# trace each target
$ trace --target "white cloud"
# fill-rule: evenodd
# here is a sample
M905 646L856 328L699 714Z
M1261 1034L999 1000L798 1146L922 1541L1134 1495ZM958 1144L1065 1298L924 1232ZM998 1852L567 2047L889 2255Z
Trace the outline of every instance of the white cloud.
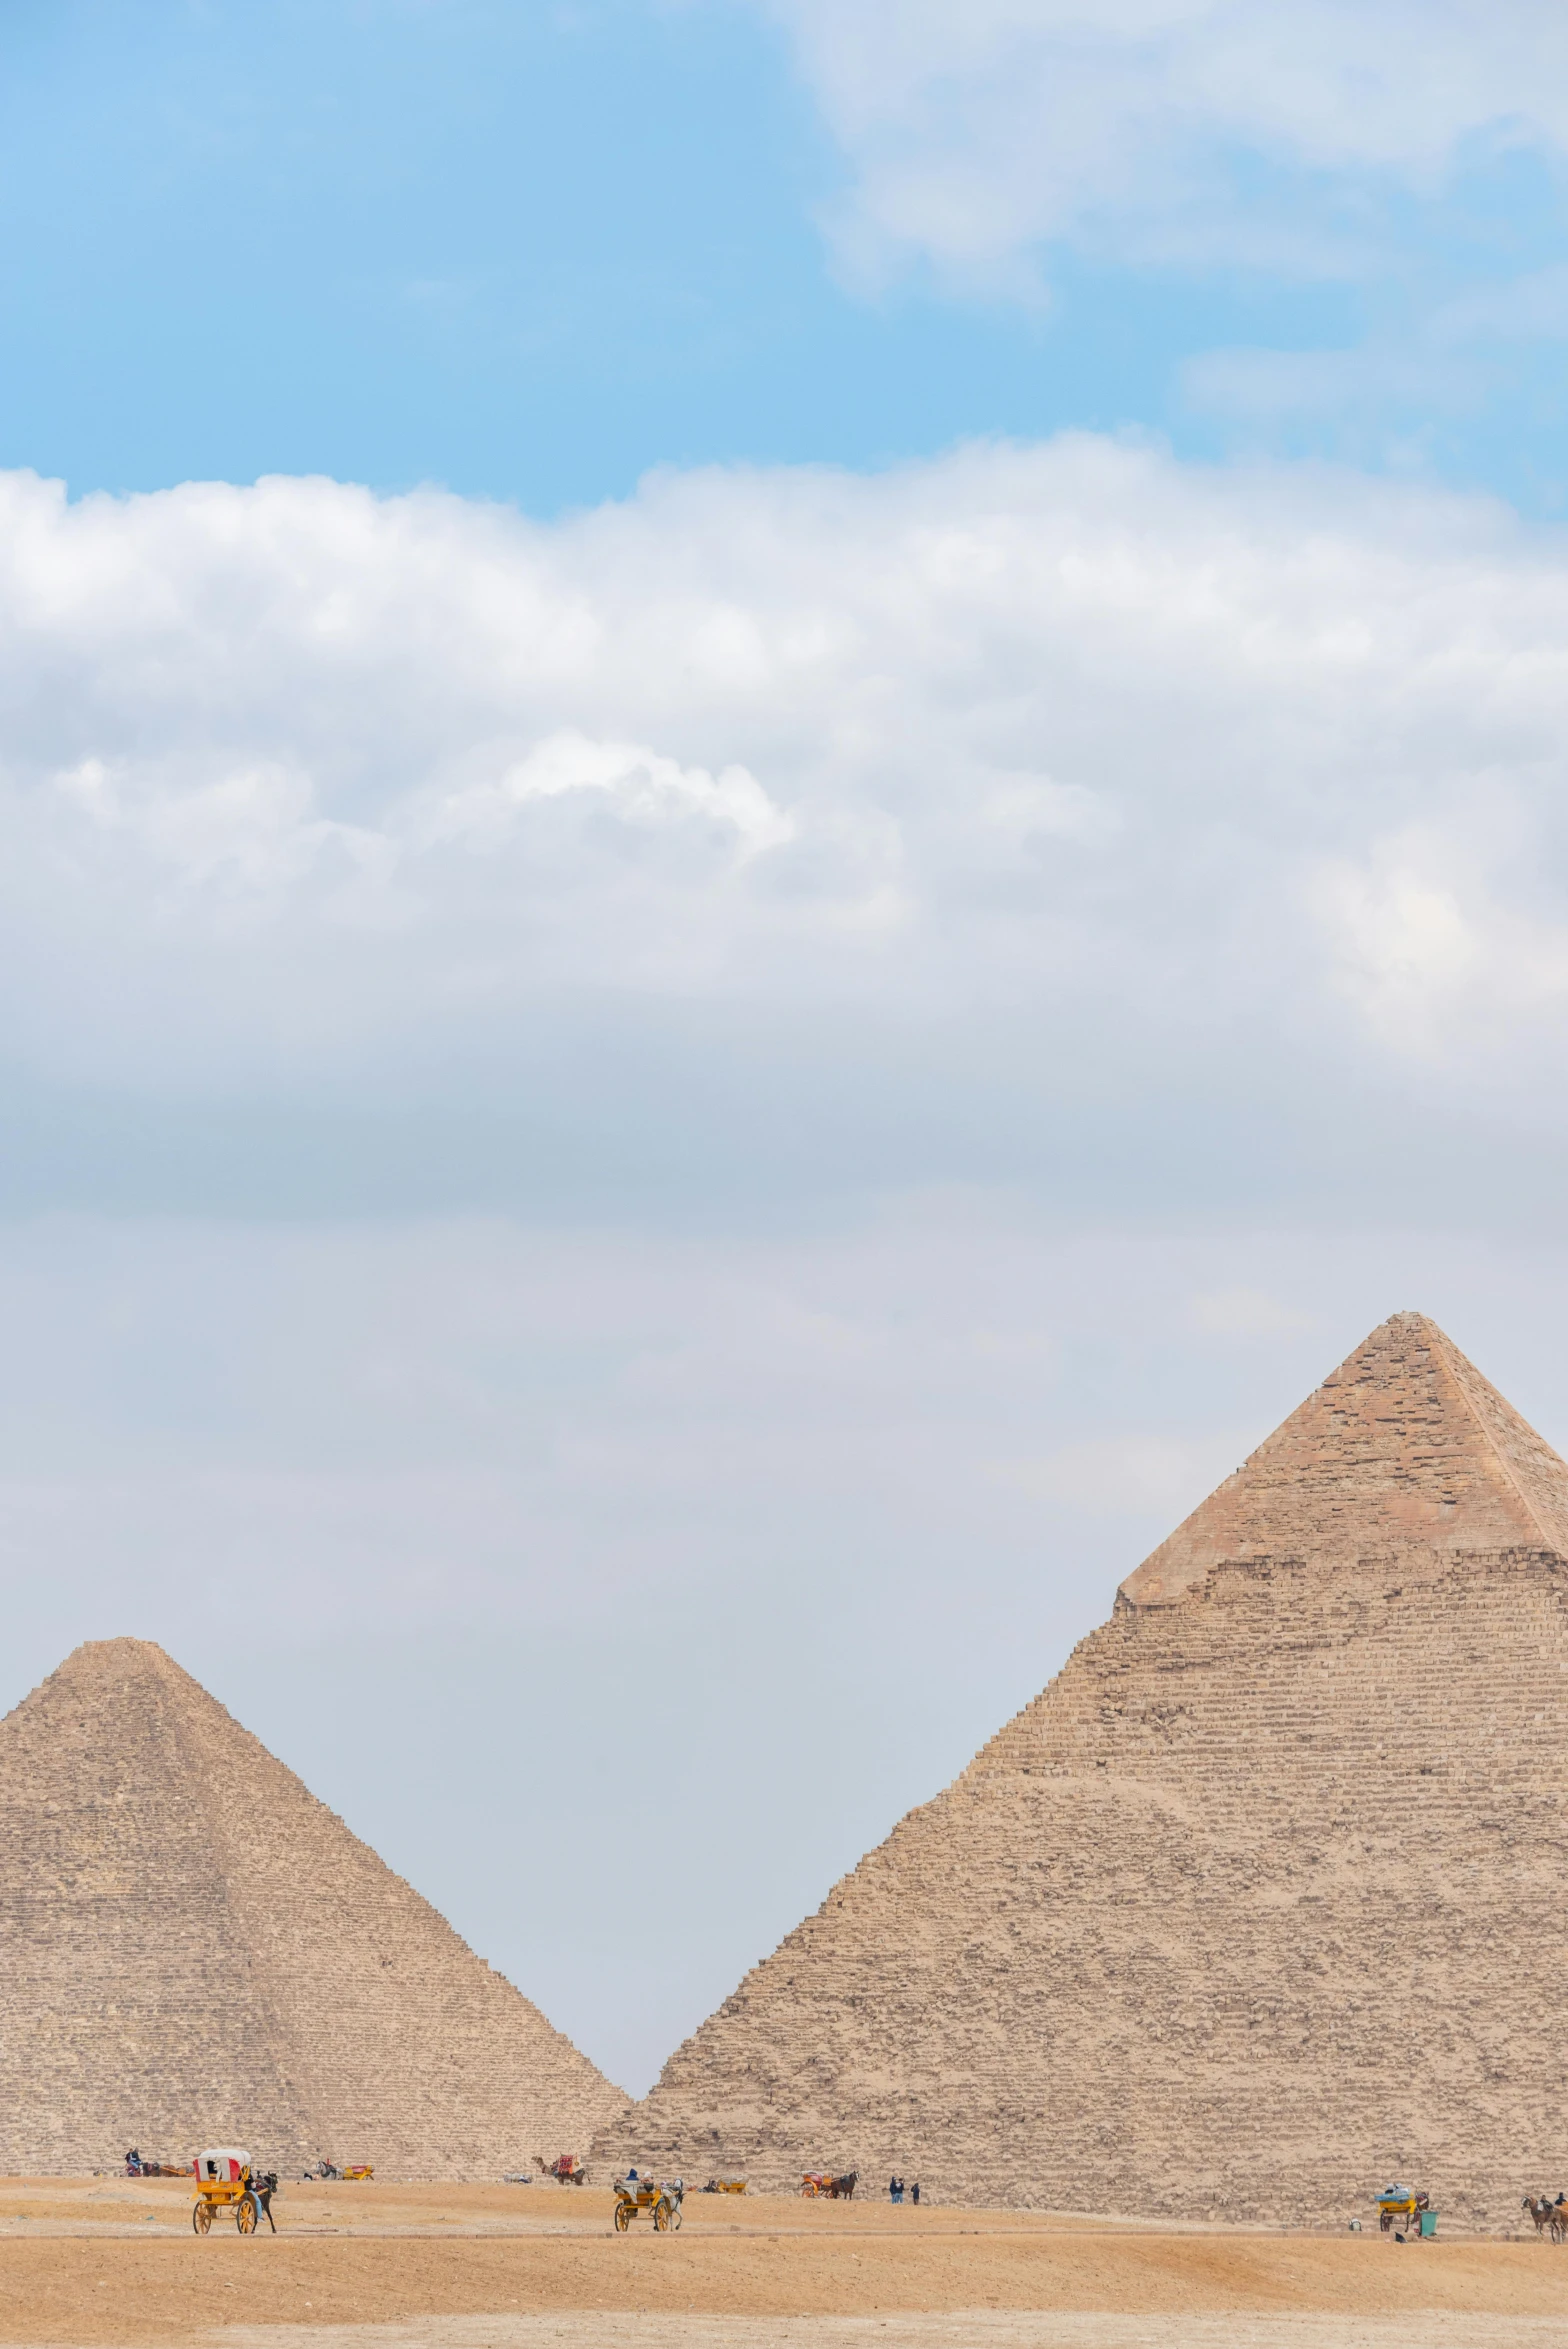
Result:
M1434 312L1430 332L1435 345L1460 346L1474 342L1496 343L1517 340L1562 340L1568 337L1568 267L1560 265L1529 272L1451 297Z
M1435 419L1473 406L1488 384L1486 364L1473 353L1437 343L1433 320L1412 328L1398 344L1376 340L1354 348L1310 350L1219 349L1199 354L1182 367L1183 392L1195 407L1235 425L1271 427L1284 420L1360 418L1382 422L1384 440L1402 433L1429 431Z
M1186 469L1154 451L1078 437L1037 448L982 447L873 479L791 470L655 476L632 501L546 526L437 493L385 499L320 480L82 501L20 474L0 487L0 914L0 1054L42 1081L227 1097L327 1078L345 1098L379 1069L493 1069L537 1013L558 1028L578 1004L723 1008L756 1069L762 1036L809 1035L854 1068L857 1099L925 1084L918 1041L936 1018L979 1080L1008 1087L1001 1037L1027 1033L1039 1083L1096 1087L1157 1057L1172 1078L1235 1083L1244 1035L1277 1067L1325 1048L1530 1084L1561 1058L1568 877L1560 798L1568 714L1568 554L1490 505L1323 474Z
M1554 266L1409 307L1396 302L1360 345L1336 348L1221 348L1198 353L1181 367L1182 392L1192 406L1237 427L1267 430L1287 421L1335 422L1351 426L1362 440L1397 462L1419 457L1438 426L1457 415L1475 411L1506 382L1506 372L1522 344L1561 342L1568 334L1568 269Z
M1430 193L1468 146L1485 139L1561 146L1568 135L1568 17L1542 0L1383 0L1370 8L1348 0L974 0L760 0L792 33L805 74L854 171L851 193L833 225L847 267L874 279L916 254L956 277L1026 286L1033 248L1066 237L1149 256L1244 260L1317 271L1355 266L1368 241L1365 194L1379 180ZM1273 200L1255 172L1240 193L1236 161L1296 174L1311 193L1310 209Z
M460 837L493 845L505 838L529 803L584 791L602 794L628 824L658 827L698 820L720 834L738 862L780 845L792 836L793 827L743 766L728 766L716 779L703 768L685 769L643 745L593 741L570 727L551 736L493 783L470 785L445 795L436 807L432 829L437 837Z
M1466 855L1463 836L1428 835L1418 828L1383 841L1365 864L1331 863L1318 874L1312 889L1327 932L1337 945L1337 981L1394 1048L1443 1063L1481 1039L1501 1039L1535 1016L1568 1009L1568 921L1540 920L1517 895L1511 904L1489 886L1487 858Z

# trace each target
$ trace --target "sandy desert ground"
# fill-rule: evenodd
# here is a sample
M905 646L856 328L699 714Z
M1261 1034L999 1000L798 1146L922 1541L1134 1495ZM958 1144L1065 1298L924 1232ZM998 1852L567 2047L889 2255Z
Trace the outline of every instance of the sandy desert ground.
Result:
M681 2234L655 2238L645 2217L625 2239L613 2234L609 2193L552 2187L285 2186L276 2204L280 2233L244 2240L224 2226L202 2241L189 2230L190 2190L180 2181L0 2181L0 2342L100 2349L221 2343L223 2349L1266 2349L1568 2349L1568 2249L1521 2241L1453 2240L1399 2247L1378 2238L1150 2228L1031 2214L690 2196Z

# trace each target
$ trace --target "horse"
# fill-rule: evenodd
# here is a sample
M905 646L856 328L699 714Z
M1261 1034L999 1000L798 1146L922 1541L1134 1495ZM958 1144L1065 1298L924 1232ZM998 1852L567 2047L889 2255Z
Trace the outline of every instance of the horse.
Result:
M1531 2215L1538 2237L1549 2232L1551 2241L1559 2243L1568 2238L1568 2206L1560 2196L1556 2203L1550 2202L1543 2197L1538 2200L1527 2195L1520 2206Z
M851 2199L858 2179L858 2171L852 2171L842 2176L834 2176L830 2179L828 2189L830 2199Z

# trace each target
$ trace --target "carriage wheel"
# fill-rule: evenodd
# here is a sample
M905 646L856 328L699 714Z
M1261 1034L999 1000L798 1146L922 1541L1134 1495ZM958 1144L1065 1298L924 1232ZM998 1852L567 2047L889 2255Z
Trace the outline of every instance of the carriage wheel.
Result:
M248 2192L239 2199L236 2208L236 2224L238 2232L243 2235L249 2235L255 2232L258 2215L258 2205L253 2195Z
M655 2231L669 2231L671 2206L666 2198L660 2197L653 2208L653 2220Z
M199 2235L206 2235L210 2230L212 2219L212 2212L209 2204L199 2200L193 2207L192 2222L194 2231Z
M618 2202L614 2215L614 2222L617 2231L623 2233L627 2231L632 2213L632 2206L626 2202Z

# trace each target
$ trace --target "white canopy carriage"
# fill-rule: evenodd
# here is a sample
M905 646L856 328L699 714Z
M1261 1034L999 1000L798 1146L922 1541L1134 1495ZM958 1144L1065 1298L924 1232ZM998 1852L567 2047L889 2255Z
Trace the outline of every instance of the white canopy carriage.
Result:
M200 2236L209 2233L215 2212L232 2207L238 2232L248 2235L254 2233L264 2202L254 2179L251 2157L246 2149L230 2148L208 2148L197 2154L192 2164L196 2182L196 2199L193 2209L193 2228ZM261 2184L269 2189L274 2182L270 2177Z

